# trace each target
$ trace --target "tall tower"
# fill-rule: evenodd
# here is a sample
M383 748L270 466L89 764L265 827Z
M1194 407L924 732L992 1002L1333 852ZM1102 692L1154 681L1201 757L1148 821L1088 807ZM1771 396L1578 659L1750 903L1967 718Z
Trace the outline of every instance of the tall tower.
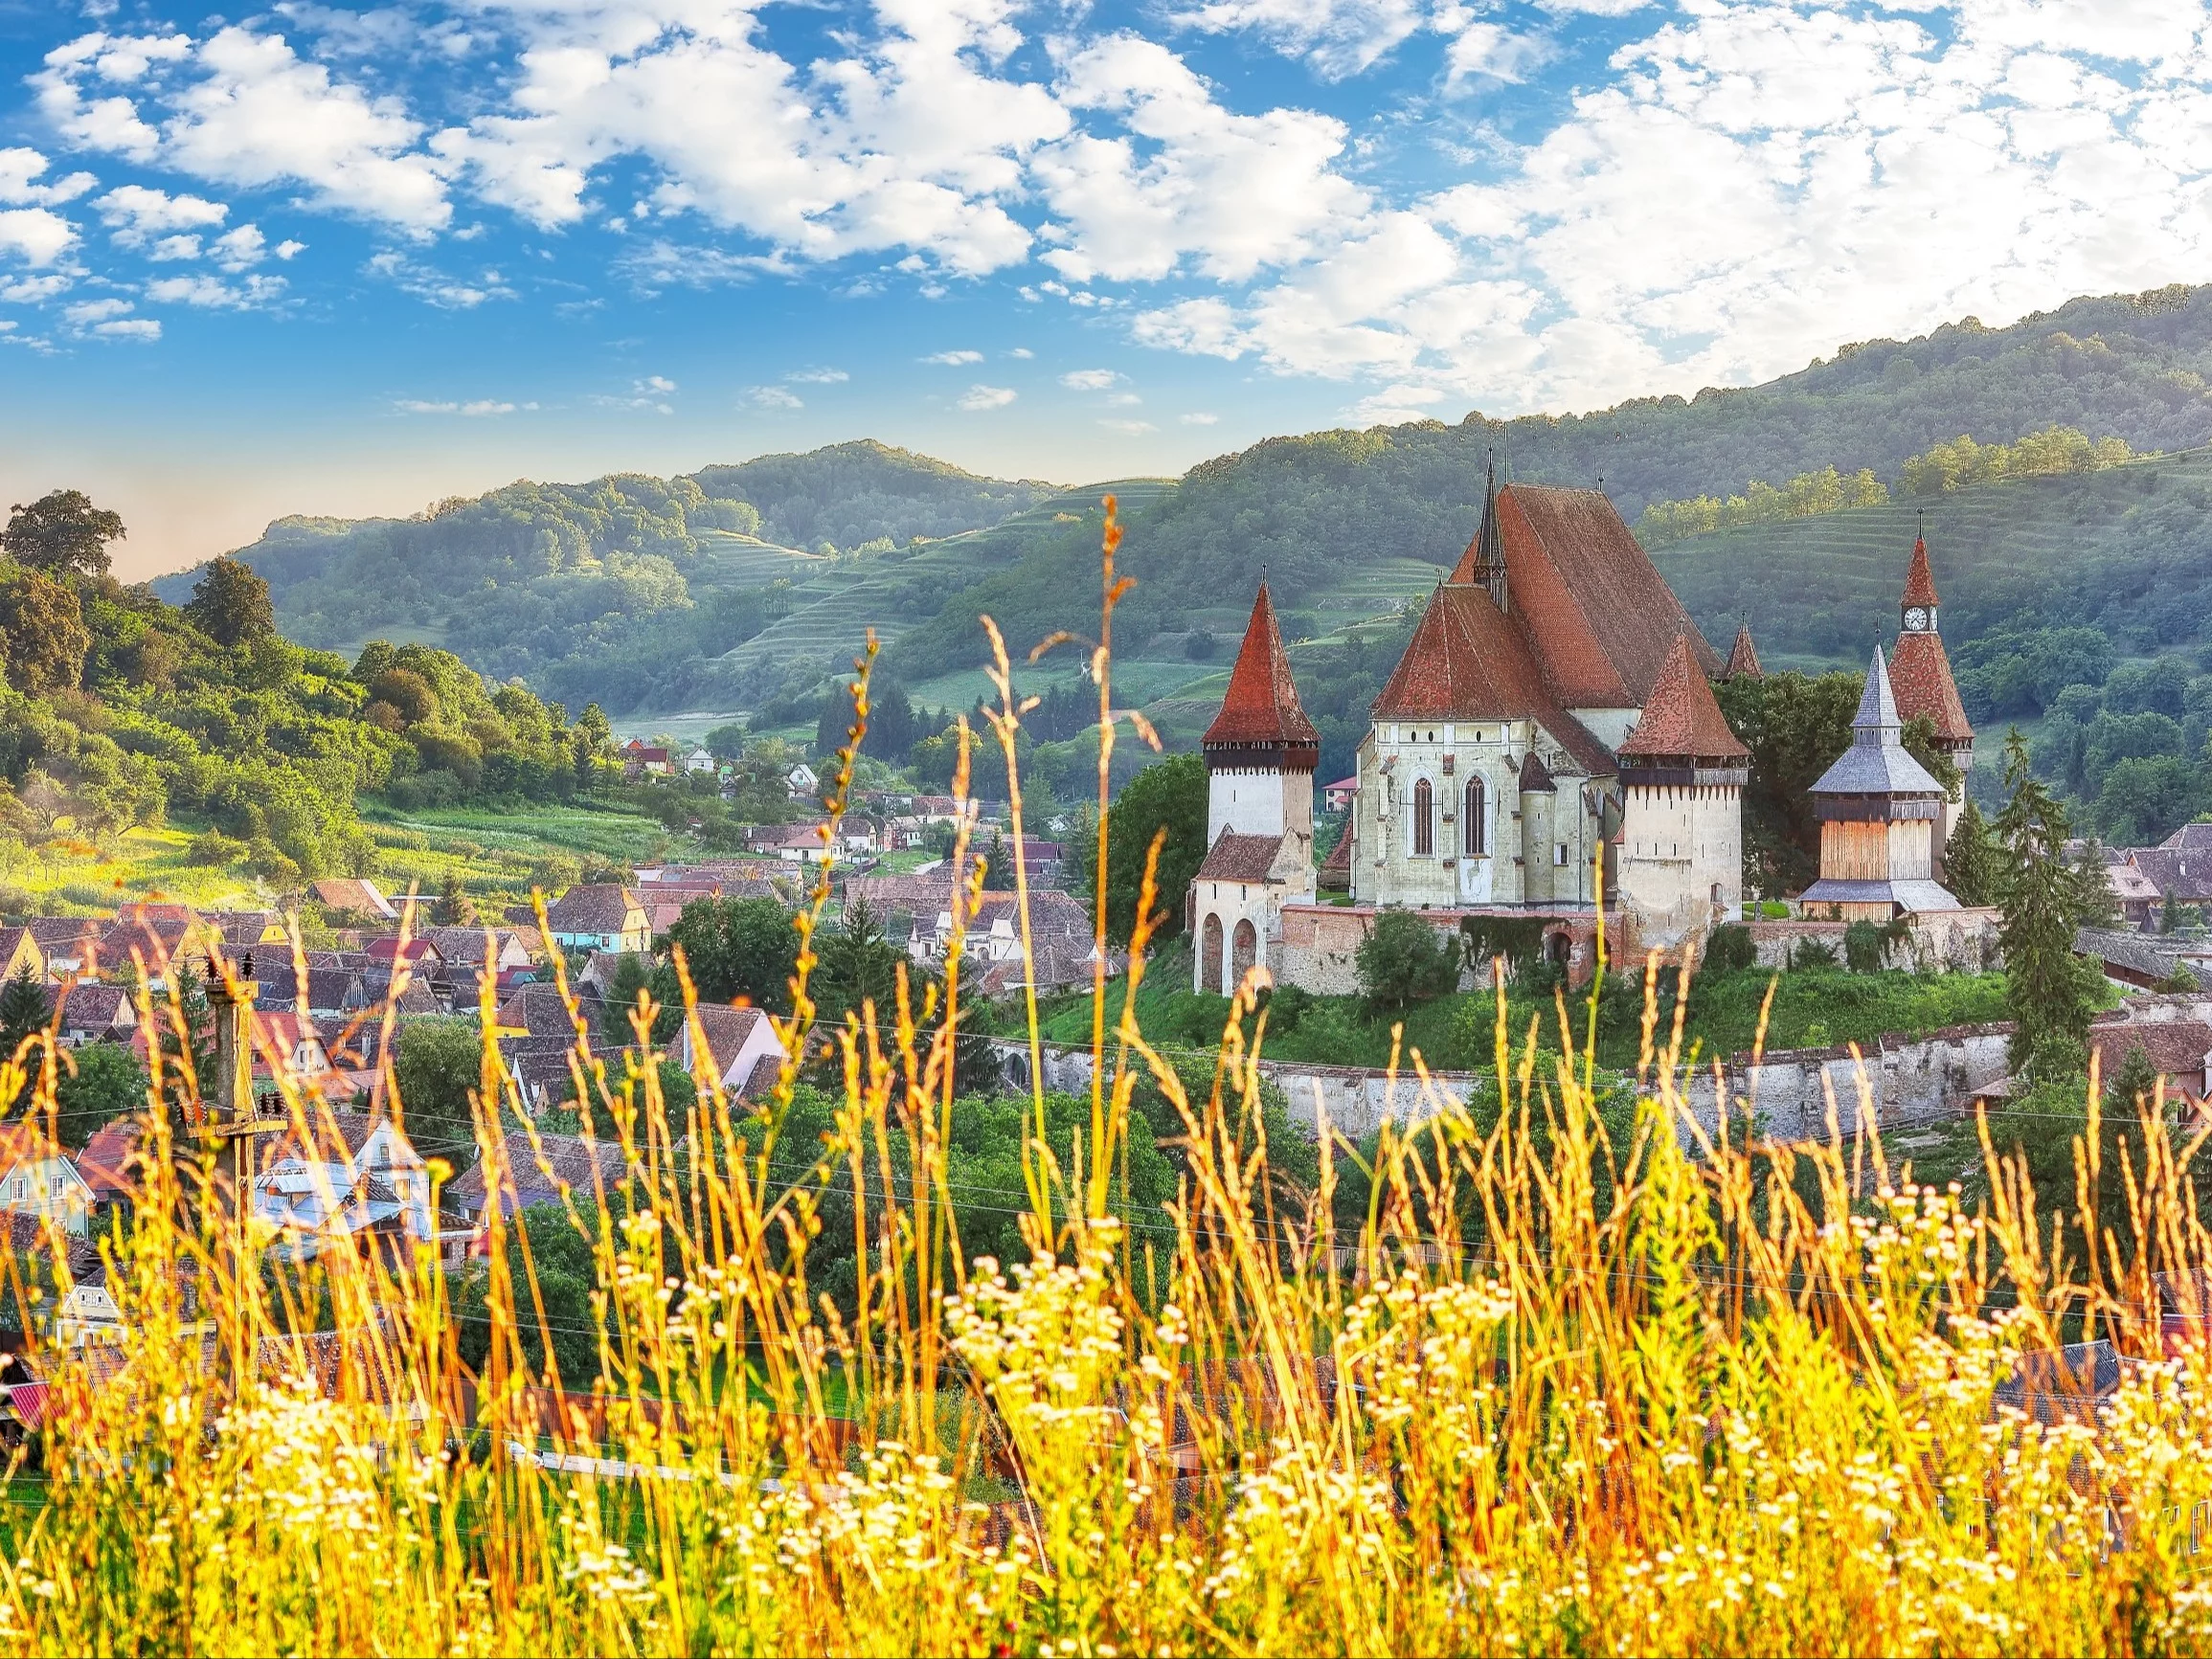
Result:
M1947 793L1937 841L1937 866L1964 799L1966 776L1973 767L1975 734L1963 709L1938 629L1939 602L1923 536L1916 540L1900 606L1901 628L1889 672L1897 708L1902 722L1925 716L1933 728L1935 745L1957 768L1960 774L1958 785Z
M1221 709L1201 739L1209 780L1208 840L1210 846L1225 829L1246 836L1296 837L1310 866L1313 827L1314 774L1319 761L1319 734L1299 702L1266 585L1261 583Z
M1498 493L1493 460L1487 473L1484 507L1477 534L1450 578L1453 583L1483 587L1501 613L1507 611L1509 597L1505 558L1498 509Z
M1693 656L1686 636L1678 636L1633 732L1616 752L1624 802L1618 878L1621 905L1633 916L1645 945L1668 944L1738 916L1742 901L1742 792L1748 780L1749 751L1732 732Z
M1942 785L1902 746L1902 719L1883 653L1876 647L1854 725L1852 744L1810 791L1821 827L1820 879L1800 896L1807 915L1825 912L1837 919L1888 921L1900 915L1962 908L1936 877L1936 851L1947 800Z

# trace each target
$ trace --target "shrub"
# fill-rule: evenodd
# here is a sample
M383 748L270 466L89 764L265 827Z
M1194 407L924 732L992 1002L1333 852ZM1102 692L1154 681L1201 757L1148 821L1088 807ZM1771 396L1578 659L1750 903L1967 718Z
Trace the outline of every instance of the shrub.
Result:
M1399 1012L1416 1002L1449 993L1457 980L1458 950L1425 920L1411 911L1386 908L1358 947L1355 963L1362 993L1372 1008Z
M1843 943L1844 962L1850 972L1862 974L1878 972L1883 967L1888 944L1884 929L1870 921L1862 919L1851 922L1845 931Z
M1818 937L1807 936L1799 939L1790 956L1790 966L1793 971L1810 971L1835 968L1838 962L1838 953L1835 946Z
M1743 925L1730 923L1714 928L1706 942L1703 966L1707 973L1724 973L1747 970L1756 966L1756 947L1749 929Z
M186 863L196 866L226 867L248 856L249 844L212 828L191 841L185 852Z

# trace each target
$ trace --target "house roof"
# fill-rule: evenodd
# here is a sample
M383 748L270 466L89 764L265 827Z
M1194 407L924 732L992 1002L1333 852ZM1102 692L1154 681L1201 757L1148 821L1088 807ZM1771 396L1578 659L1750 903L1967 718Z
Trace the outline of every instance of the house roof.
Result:
M1745 679L1763 680L1763 670L1747 622L1741 623L1723 675L1724 680Z
M136 1024L136 1010L125 988L113 982L80 981L50 988L50 1004L59 1004L61 1029L102 1031Z
M1694 661L1687 637L1678 636L1631 735L1619 748L1622 756L1734 760L1747 757L1749 751L1736 737L1720 709L1704 675Z
M1267 583L1261 582L1222 706L1201 741L1204 745L1226 744L1319 746L1319 734L1300 704L1274 612Z
M705 1038L706 1057L717 1075L727 1071L767 1018L760 1009L701 1003L694 1011L700 1033ZM748 1080L741 1077L737 1081L741 1088Z
M1898 637L1889 669L1898 712L1906 720L1926 716L1930 721L1937 740L1948 743L1971 742L1975 732L1964 710L1940 637L1934 633L1905 633Z
M2200 845L2193 847L2133 848L2128 855L2129 861L2162 893L2190 904L2212 900L2212 849Z
M1525 635L1551 696L1563 708L1643 706L1676 638L1687 636L1700 668L1710 677L1723 665L1603 491L1514 484L1499 490L1499 518L1508 576L1508 610Z
M2208 972L2179 953L2172 940L2127 930L2093 929L2077 930L2073 948L2076 953L2155 982L2171 978L2178 972L2185 972L2202 987L2207 984Z
M635 894L626 886L611 884L586 884L572 887L548 909L548 920L557 933L619 933L643 918L643 908Z
M599 1185L612 1189L624 1179L624 1157L618 1141L588 1141L576 1136L539 1134L534 1147L529 1131L514 1128L506 1133L501 1159L503 1187L519 1208L558 1199L563 1192L574 1192L580 1201L589 1202L595 1197L595 1169ZM485 1207L487 1192L484 1162L480 1160L446 1188L447 1201L462 1209L477 1211Z
M1940 603L1933 582L1924 536L1917 538L1911 555L1902 599L1904 606L1935 607Z
M2092 1026L2088 1038L2089 1048L2098 1055L2101 1077L2108 1083L2116 1076L2132 1051L2140 1047L2160 1075L2183 1079L2194 1092L2201 1090L2207 1054L2212 1054L2212 1025L2193 1020Z
M1811 788L1814 795L1877 795L1943 796L1942 787L1901 744L1902 725L1881 647L1875 647L1859 707L1854 719L1852 744Z
M133 1115L113 1120L100 1129L74 1159L79 1172L98 1200L104 1201L132 1192L139 1175L137 1160L149 1129L143 1118Z
M1348 887L1354 839L1353 825L1347 824L1320 866L1317 878L1317 886L1334 891Z
M1524 756L1519 771L1518 787L1519 793L1556 793L1556 784L1549 771L1533 749Z
M2192 822L2180 826L2159 843L2159 848L2212 853L2212 822Z
M424 937L411 937L403 943L397 935L380 935L367 940L362 953L372 962L380 965L396 963L402 959L412 965L434 959L443 962L443 955L436 944Z
M348 878L326 878L310 883L308 895L327 908L365 913L389 918L396 915L396 909L372 884L363 879Z
M1246 835L1224 829L1212 843L1194 879L1255 884L1267 882L1282 850L1282 837Z

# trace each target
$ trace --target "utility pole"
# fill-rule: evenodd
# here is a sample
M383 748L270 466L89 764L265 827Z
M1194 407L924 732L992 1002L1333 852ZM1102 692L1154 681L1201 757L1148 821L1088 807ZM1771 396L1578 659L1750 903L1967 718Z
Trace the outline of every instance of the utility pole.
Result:
M246 1277L249 1271L256 1136L288 1127L287 1116L260 1117L252 1086L252 1007L256 987L250 952L242 957L237 974L211 953L206 975L208 999L214 1018L212 1098L204 1102L206 1133L227 1148L220 1166L227 1166L233 1326L230 1364L234 1384L246 1375Z

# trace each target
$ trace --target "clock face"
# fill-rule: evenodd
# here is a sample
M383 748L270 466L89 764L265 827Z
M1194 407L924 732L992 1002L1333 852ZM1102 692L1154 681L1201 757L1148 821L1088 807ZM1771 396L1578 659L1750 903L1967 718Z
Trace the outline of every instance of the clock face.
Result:
M1913 607L1906 611L1904 619L1907 629L1914 631L1923 631L1928 627L1929 613L1925 608Z

